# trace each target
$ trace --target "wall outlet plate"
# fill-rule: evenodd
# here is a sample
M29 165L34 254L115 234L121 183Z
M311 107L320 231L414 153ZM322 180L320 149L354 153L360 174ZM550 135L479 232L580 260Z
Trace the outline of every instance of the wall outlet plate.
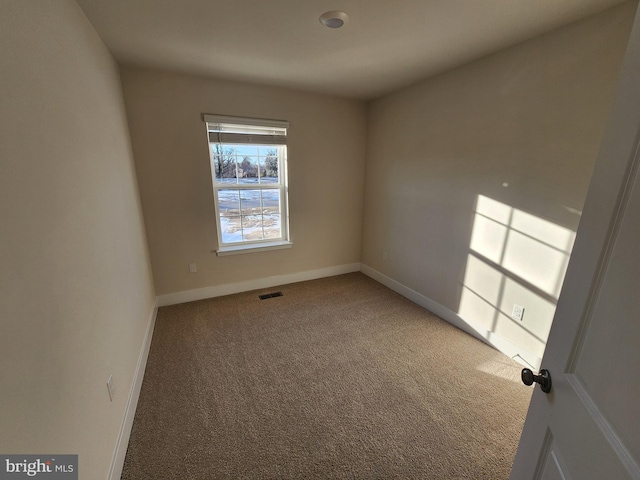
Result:
M190 273L196 273L197 271L197 264L195 263L190 263L189 265L189 269Z
M523 319L524 311L524 307L514 304L512 312L512 318L515 320L522 321Z

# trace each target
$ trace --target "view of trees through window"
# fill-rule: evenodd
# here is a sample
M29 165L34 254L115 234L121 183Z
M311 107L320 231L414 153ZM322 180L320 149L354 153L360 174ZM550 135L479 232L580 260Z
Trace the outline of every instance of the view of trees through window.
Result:
M218 238L219 252L276 246L289 245L287 194L287 136L288 122L282 120L254 119L218 115L202 114L207 127Z
M282 238L281 187L280 189L278 146L247 144L237 144L211 143L212 155L212 166L217 184L223 184L225 188L216 188L216 193L221 239L223 243L232 243L276 239Z
M253 184L256 180L260 183L278 183L278 160L276 147L265 145L243 145L235 146L216 143L212 145L215 175L217 180L223 183L247 183L246 179L255 179L249 182Z

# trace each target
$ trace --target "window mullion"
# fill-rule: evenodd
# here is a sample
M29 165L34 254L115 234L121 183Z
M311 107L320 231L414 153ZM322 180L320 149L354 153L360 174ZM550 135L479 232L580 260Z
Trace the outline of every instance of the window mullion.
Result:
M260 217L260 222L262 237L263 241L265 239L264 218L263 198L262 195L263 191L264 190L260 189L259 199Z
M261 184L232 184L214 183L213 188L218 189L224 189L247 190L254 190L279 189L284 187L283 185L278 183L268 184L269 183Z
M245 241L244 230L244 226L243 203L242 196L240 193L239 198L239 213L240 223L241 241L243 242Z

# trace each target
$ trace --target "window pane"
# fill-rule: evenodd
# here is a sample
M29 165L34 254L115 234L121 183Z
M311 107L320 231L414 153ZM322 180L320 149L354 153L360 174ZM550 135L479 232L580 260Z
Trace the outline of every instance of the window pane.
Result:
M212 151L212 165L217 183L237 183L236 176L236 160L237 156L233 146L217 144L210 144Z
M273 189L266 189L262 191L262 209L263 213L268 214L280 213L280 194L279 190Z
M265 239L274 239L282 237L281 226L281 215L277 214L269 214L263 216L264 234Z
M227 243L235 242L239 242L243 241L242 234L241 224L241 220L239 216L229 217L222 217L221 215L220 220L221 230L221 234L222 242Z
M237 145L236 147L235 145L236 152L240 157L249 156L255 156L259 155L259 146L255 145Z
M242 216L242 224L243 238L245 241L260 240L264 238L263 235L262 215L250 215L248 216Z
M238 169L238 183L243 184L257 184L259 175L260 174L259 169L258 156L244 156L241 161L239 158Z
M215 152L212 156L212 170L214 173L216 180L217 181L218 181L222 178L222 174L223 166L221 155L215 154Z
M278 161L277 150L276 148L262 147L261 152L262 157L260 160L262 166L264 170L264 178L260 179L262 183L279 183Z
M261 213L261 201L260 190L240 190L241 210L241 215L253 215Z
M218 191L218 204L220 215L221 217L236 216L240 215L240 198L239 191L235 190L230 190L222 189Z

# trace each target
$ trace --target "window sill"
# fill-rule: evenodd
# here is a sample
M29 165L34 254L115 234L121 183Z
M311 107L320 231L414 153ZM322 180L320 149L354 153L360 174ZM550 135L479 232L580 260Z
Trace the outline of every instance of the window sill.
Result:
M291 248L294 244L289 241L280 241L276 242L244 245L237 245L225 247L221 247L216 250L216 256L225 256L259 252L273 250Z

